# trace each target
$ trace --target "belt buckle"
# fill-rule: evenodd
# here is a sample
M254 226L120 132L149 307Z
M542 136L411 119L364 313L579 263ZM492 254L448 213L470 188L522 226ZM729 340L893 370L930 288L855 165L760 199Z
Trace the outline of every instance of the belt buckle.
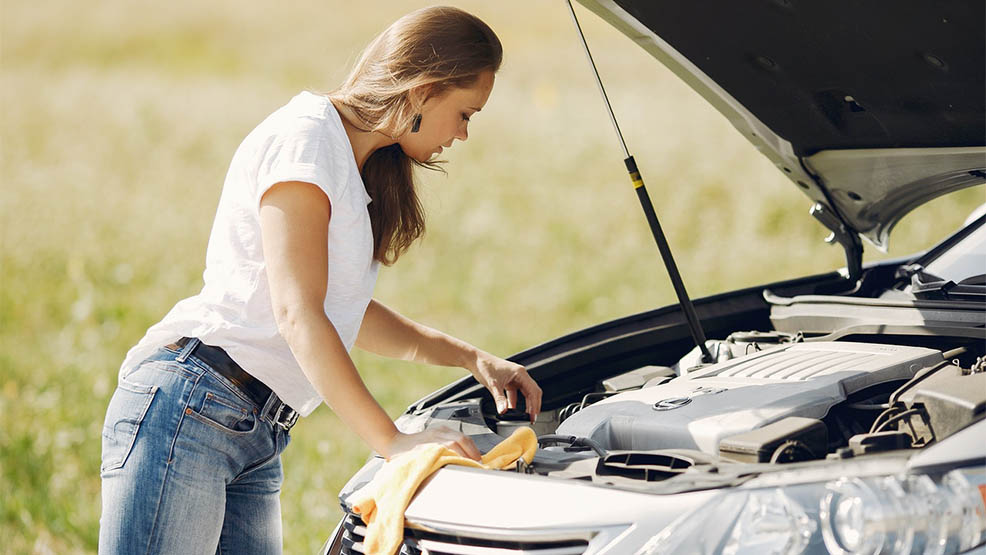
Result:
M273 422L287 432L295 424L299 416L298 412L290 408L285 403L281 402L273 416ZM291 412L283 422L281 419L283 415L288 414L287 409Z

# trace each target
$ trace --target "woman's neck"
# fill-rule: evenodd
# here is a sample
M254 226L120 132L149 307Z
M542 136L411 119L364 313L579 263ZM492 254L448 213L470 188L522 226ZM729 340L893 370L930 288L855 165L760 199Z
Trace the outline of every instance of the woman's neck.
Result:
M361 173L365 162L375 150L393 144L396 140L380 132L362 130L351 122L358 120L352 110L344 104L331 100L337 110L353 150L355 162Z

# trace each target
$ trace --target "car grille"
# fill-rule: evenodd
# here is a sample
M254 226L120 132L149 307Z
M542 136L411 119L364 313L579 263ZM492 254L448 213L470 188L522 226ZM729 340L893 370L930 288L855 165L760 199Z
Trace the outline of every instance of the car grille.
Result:
M405 529L405 538L400 551L400 555L487 555L511 553L539 555L578 555L584 553L588 546L588 542L584 540L540 541L521 541L466 537L428 532L412 529ZM363 542L366 532L366 527L358 516L350 513L344 519L341 553L345 555L364 554Z

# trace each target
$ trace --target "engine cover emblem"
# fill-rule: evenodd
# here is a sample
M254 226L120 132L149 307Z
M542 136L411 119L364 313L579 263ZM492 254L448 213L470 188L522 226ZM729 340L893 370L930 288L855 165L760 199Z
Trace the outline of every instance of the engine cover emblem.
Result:
M664 411L676 409L686 405L692 402L691 397L674 397L661 400L655 403L652 408L657 411Z

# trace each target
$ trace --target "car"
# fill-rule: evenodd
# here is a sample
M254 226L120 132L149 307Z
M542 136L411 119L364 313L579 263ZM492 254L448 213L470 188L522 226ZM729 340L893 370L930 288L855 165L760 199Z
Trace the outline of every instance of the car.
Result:
M945 194L986 182L986 72L983 1L805 2L797 0L658 2L635 0L579 0L669 68L729 119L812 202L811 215L827 227L847 258L844 269L690 300L668 252L665 261L681 302L596 325L538 345L509 358L526 366L544 390L542 409L533 427L539 442L533 461L506 472L448 465L427 479L406 509L402 553L485 554L837 553L841 554L986 552L986 206L974 208L963 226L930 249L905 257L863 264L864 242L884 249L894 225L915 208ZM487 391L469 376L413 403L396 422L403 432L446 426L466 432L484 452L527 423L523 405L499 416ZM366 526L352 511L351 495L370 482L385 461L374 455L349 481L338 496L345 515L322 549L326 555L362 553ZM651 202L628 152L627 164L646 213ZM647 216L662 251L668 249L652 209Z

